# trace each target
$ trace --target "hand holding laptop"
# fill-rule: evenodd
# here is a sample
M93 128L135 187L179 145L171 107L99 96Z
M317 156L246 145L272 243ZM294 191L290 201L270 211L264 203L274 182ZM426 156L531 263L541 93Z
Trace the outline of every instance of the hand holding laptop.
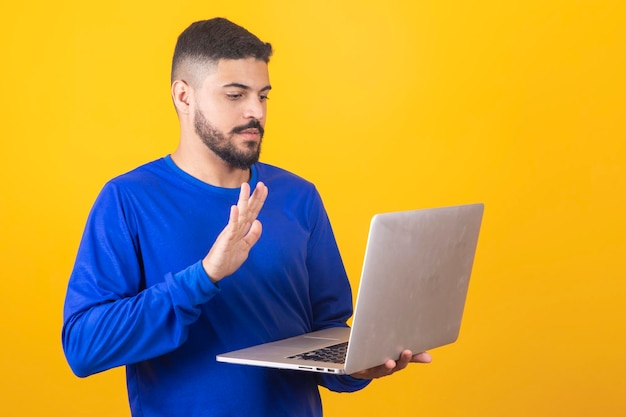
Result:
M359 379L373 379L388 376L405 368L410 362L421 363L429 363L433 360L431 356L428 352L424 352L413 355L410 350L404 350L401 354L400 358L396 361L390 360L379 366L351 374L352 377Z

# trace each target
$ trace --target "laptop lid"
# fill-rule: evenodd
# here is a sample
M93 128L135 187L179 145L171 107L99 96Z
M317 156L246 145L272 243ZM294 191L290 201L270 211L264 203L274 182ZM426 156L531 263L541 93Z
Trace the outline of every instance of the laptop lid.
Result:
M350 373L382 364L389 359L397 359L403 350L408 349L416 353L454 342L458 337L484 209L483 203L457 206L380 214L374 216L371 223L346 360L346 372Z

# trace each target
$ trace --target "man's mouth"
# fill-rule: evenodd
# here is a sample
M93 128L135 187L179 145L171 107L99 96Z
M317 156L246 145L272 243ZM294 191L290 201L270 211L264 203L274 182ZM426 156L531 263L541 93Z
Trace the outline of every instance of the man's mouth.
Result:
M260 130L254 129L246 129L237 133L242 136L248 141L255 142L255 143L261 140L262 136L259 131Z
M263 138L264 130L258 121L253 120L246 125L237 127L232 130L232 133L239 134L246 136L255 136L259 138Z
M259 130L257 129L246 129L242 131L239 133L244 134L252 134L257 135L259 134Z

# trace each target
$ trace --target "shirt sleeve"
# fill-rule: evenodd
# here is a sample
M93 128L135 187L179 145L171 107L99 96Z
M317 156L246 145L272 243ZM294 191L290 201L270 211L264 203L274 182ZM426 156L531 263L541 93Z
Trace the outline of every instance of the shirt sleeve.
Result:
M176 349L187 339L187 327L201 315L199 305L211 299L219 290L206 275L200 261L179 272L166 274L161 283L145 288L141 258L131 206L126 196L112 183L105 186L95 202L88 219L68 286L65 303L62 342L67 361L75 374L82 377L118 366L130 364L155 357Z

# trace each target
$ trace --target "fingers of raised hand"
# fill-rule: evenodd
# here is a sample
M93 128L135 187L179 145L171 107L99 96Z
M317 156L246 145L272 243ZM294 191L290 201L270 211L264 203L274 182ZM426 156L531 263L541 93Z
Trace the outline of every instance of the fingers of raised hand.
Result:
M242 184L237 205L231 208L229 223L234 239L245 237L250 231L255 222L268 194L267 187L260 181L251 195L250 192L250 186L246 183ZM254 227L254 231L253 235L260 234L260 224Z
M244 211L247 209L248 202L250 198L250 187L248 183L243 183L240 188L239 199L238 197L237 207Z
M252 216L256 219L260 211L263 206L268 194L268 190L264 183L259 182L255 188L254 192L253 192L248 201L248 210ZM249 185L248 188L249 191Z

